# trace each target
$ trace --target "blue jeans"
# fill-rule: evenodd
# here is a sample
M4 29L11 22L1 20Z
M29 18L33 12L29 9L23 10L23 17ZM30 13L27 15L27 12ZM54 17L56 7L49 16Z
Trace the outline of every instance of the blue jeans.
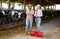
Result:
M30 31L32 31L32 26L33 20L27 19L26 20L26 31L27 33L30 26Z
M35 18L35 20L37 28L37 32L40 32L40 30L41 18Z

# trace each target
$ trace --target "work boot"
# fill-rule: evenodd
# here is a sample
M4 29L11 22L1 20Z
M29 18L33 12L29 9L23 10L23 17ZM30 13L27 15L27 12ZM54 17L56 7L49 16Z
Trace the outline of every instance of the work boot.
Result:
M25 32L24 36L25 34L25 36L28 35L28 32Z

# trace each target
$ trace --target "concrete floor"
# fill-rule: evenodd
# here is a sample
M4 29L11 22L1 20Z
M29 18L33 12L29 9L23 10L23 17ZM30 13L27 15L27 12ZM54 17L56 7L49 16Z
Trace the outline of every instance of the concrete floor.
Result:
M29 35L25 36L24 33L24 27L19 27L11 29L5 30L0 31L0 39L60 39L60 30L59 32L60 26L60 18L56 18L58 19L55 19L43 24L42 26L41 24L41 30L43 33L43 37L34 37ZM36 27L33 27L33 30L36 30ZM34 26L35 26L35 25L34 24Z

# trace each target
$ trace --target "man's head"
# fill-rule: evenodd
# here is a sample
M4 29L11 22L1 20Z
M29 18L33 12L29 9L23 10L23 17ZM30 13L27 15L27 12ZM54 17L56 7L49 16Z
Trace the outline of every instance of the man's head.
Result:
M32 8L32 4L28 4L28 8L31 9Z

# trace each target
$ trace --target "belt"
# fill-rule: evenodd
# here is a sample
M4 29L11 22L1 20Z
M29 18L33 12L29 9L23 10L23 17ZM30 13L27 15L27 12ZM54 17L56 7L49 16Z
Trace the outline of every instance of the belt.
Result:
M39 17L34 17L37 18L41 18Z

